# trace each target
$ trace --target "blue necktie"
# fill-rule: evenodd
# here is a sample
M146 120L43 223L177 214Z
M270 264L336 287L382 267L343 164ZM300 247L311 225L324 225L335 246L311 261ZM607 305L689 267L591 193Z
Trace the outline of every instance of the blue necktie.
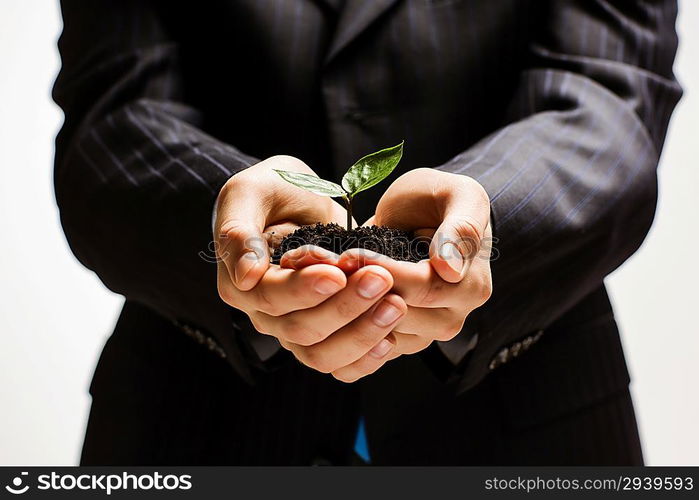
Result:
M354 450L356 454L364 460L367 464L370 463L370 458L366 436L364 419L360 416L358 427L355 443Z

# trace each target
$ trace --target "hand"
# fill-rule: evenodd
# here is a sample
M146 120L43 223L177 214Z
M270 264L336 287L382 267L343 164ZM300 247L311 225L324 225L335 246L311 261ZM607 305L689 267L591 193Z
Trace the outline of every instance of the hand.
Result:
M251 290L260 280L270 266L269 244L271 239L291 232L299 226L319 222L336 222L345 220L345 209L330 198L315 195L307 191L296 188L281 178L273 169L313 174L313 170L300 160L290 156L275 156L262 161L231 177L222 188L219 194L213 233L217 238L217 253L224 267L219 266L219 285L226 289L225 276L220 274L224 269L233 286L242 291Z
M340 256L326 256L303 248L288 252L282 258L281 267L300 270L305 266L324 264L336 265L352 277L367 267L381 268L389 272L393 282L391 300L400 298L408 307L385 340L393 345L385 356L367 365L355 364L332 371L333 376L341 381L352 382L375 371L388 361L405 354L413 354L426 348L434 340L450 340L459 333L469 313L487 301L492 289L489 260L489 246L483 244L491 235L489 201L487 194L477 182L467 177L428 169L417 169L404 174L391 185L379 202L375 215L365 225L375 224L411 230L422 236L431 237L429 253L431 259L415 263L396 261L383 255L361 249L348 250Z
M226 303L248 314L255 328L261 333L274 336L303 363L322 372L335 372L341 368L348 378L356 371L363 373L374 369L392 346L391 342L382 342L405 312L407 305L398 297L387 293L393 285L392 277L385 269L369 265L348 279L343 271L337 267L337 255L316 247L298 249L297 255L320 263L309 262L294 269L271 265L266 235L272 231L286 233L301 225L319 222L343 222L346 217L345 209L331 199L318 196L296 188L283 180L272 169L313 173L307 165L292 157L276 156L259 163L232 177L220 192L214 231L218 238L218 292Z
M350 250L341 256L338 264L346 273L365 265L380 265L391 273L394 279L393 292L399 295L408 305L407 313L393 331L396 344L389 359L423 350L434 340L449 341L460 332L467 316L490 298L492 287L489 256L489 245L483 244L492 237L489 199L483 187L470 177L424 168L410 171L399 178L389 187L377 205L376 213L365 225L374 224L414 231L419 235L432 237L429 249L429 260L416 263L399 262L384 256L361 250Z

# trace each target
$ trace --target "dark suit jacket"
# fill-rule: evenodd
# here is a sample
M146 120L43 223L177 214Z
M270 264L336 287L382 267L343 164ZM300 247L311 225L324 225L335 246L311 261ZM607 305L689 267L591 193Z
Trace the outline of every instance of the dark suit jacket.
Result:
M361 396L374 458L377 463L638 462L641 458L627 387L628 375L602 280L639 247L653 219L656 199L656 168L670 115L681 93L671 70L677 43L674 27L677 6L672 0L347 0L342 10L330 0L221 0L194 4L153 0L63 1L64 30L59 43L63 64L53 94L67 117L56 142L55 186L63 227L76 257L128 301L118 327L105 348L91 387L94 401L83 461L281 463L305 463L320 453L339 461L348 447ZM412 168L427 166L476 178L491 195L494 232L493 298L467 320L465 329L455 340L390 364L360 384L347 387L305 369L280 353L265 361L251 344L256 335L246 318L217 298L210 220L215 197L229 176L274 153L298 156L325 178L336 179L358 156L404 139L405 158L390 179L358 199L357 219L367 218L390 180ZM556 424L560 447L531 444L549 440ZM267 429L280 431L272 445ZM214 439L213 428L229 437ZM204 425L195 438L194 425Z

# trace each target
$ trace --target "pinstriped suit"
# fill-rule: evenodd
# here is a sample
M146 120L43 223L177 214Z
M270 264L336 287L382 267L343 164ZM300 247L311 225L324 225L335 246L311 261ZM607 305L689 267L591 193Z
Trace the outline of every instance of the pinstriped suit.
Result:
M63 1L64 31L59 43L63 64L53 92L67 119L56 141L55 186L63 226L76 257L128 300L116 329L105 347L91 385L93 405L83 453L83 463L308 463L320 455L338 464L346 461L359 408L366 417L371 452L375 463L639 463L642 459L628 387L629 378L603 279L639 247L653 218L656 198L656 167L670 115L681 93L671 69L676 48L674 0L625 0L345 0L225 0L189 5L153 1ZM416 356L400 358L359 384L346 386L301 367L278 351L269 361L248 321L216 297L215 267L197 255L209 247L211 210L218 190L231 175L274 153L301 157L324 178L336 178L359 155L406 138L405 159L384 186L409 169L424 165L476 178L491 195L495 243L492 299L467 320L463 333ZM370 216L382 189L378 187L364 196L357 208L358 221Z

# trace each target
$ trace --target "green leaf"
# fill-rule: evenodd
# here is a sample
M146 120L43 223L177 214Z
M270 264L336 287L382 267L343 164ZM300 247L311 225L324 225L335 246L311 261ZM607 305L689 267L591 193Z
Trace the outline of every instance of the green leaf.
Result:
M396 146L384 149L366 156L357 161L347 172L342 179L342 187L348 192L350 197L377 184L389 175L397 165L402 157L404 140Z
M274 170L286 181L298 187L322 196L337 197L343 197L347 194L339 184L324 180L315 175L302 173L284 171L280 170Z

